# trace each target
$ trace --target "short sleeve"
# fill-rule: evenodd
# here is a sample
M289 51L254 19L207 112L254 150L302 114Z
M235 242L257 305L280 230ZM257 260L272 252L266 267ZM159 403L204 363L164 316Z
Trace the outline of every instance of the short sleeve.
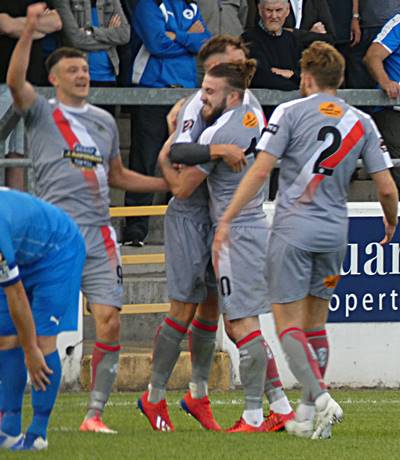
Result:
M361 153L361 157L369 174L379 172L392 167L393 165L388 151L385 145L382 137L377 127L372 119L368 118L366 121L368 125L366 133L366 140Z
M393 53L399 48L400 44L400 14L397 14L385 24L381 31L377 36L374 41L374 43L378 43L385 47L389 53Z
M202 122L201 117L201 109L203 104L200 99L201 95L200 91L186 102L178 114L177 127L175 134L174 143L185 143L196 142L199 135L197 127Z
M281 158L287 148L290 137L290 128L289 115L286 109L281 105L275 109L261 138L257 145L257 150L265 151L274 156Z

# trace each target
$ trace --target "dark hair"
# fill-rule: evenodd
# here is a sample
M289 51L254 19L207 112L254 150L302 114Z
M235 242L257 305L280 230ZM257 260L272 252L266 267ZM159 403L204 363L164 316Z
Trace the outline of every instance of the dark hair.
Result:
M248 88L256 70L257 65L256 60L252 59L248 59L243 63L223 63L216 65L210 69L206 74L210 76L216 78L225 78L231 88L238 90L242 92Z
M241 37L225 34L223 35L216 35L206 42L200 50L198 55L201 62L206 61L211 55L216 54L221 54L225 52L228 46L238 49L243 51L247 59L249 56L249 49L245 44Z
M45 64L47 72L50 73L51 69L63 58L81 58L87 61L87 57L85 53L77 49L70 47L60 47L50 54L46 60Z
M337 89L340 86L344 76L345 66L345 59L333 46L325 42L319 41L314 41L307 49L303 51L300 63L302 71L309 73L314 77L315 81L320 88L333 88Z

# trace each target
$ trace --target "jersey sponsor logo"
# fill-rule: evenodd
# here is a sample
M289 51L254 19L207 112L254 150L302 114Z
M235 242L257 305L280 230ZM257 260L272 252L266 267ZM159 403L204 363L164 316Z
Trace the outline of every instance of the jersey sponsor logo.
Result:
M279 125L273 124L274 123L269 123L265 129L265 131L263 130L264 132L268 132L274 135L277 134L277 133L279 129Z
M189 120L185 120L183 124L182 132L185 132L189 130L193 127L194 123L194 120L192 119L187 119Z
M325 277L323 281L324 286L331 289L335 288L339 282L341 277L340 275L330 275L326 277Z
M63 158L70 159L73 166L82 169L91 170L95 168L100 164L103 164L103 158L98 152L97 147L85 147L80 144L76 144L73 149L74 150L65 149L62 154Z
M182 14L183 14L183 17L188 20L192 20L194 17L194 11L190 9L185 9Z
M343 115L343 109L337 104L330 102L325 102L320 104L319 109L320 113L326 116L334 118L341 118Z
M247 128L256 128L258 125L258 120L256 115L252 112L247 112L244 116L242 122L243 126Z

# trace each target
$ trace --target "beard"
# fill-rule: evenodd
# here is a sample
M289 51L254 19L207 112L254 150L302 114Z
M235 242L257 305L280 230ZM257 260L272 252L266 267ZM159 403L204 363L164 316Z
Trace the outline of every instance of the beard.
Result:
M208 105L204 105L202 111L201 111L204 121L209 125L213 124L218 118L222 115L226 108L227 98L225 98L220 105L216 106L210 111L206 113L204 113L204 109L205 107L209 107Z

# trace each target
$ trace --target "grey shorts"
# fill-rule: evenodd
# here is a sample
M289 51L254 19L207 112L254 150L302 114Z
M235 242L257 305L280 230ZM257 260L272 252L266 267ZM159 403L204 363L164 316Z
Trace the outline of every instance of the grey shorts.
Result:
M270 312L270 305L267 287L267 242L268 230L266 224L265 227L250 227L238 226L231 227L230 236L230 244L222 248L219 257L219 275L218 284L222 311L231 320L256 316Z
M207 289L216 289L216 284L211 262L211 234L210 225L197 222L190 218L167 213L164 220L164 227L167 285L168 295L169 299L187 303L199 304L205 300L207 293Z
M301 249L291 245L275 234L271 234L268 249L269 272L268 273L268 285L271 301L273 303L287 303L296 301L304 298L309 295L328 300L331 298L336 284L342 263L346 253L347 246L345 245L336 251L332 252L312 252Z
M94 227L88 226L81 226L80 229L85 241L86 247L87 255L82 278L82 291L87 298L90 304L100 304L109 305L118 308L122 308L123 300L123 282L121 260L115 232L111 226Z
M13 153L24 154L24 132L23 123L21 119L17 124L15 129L9 135L5 142L5 154ZM8 110L13 104L13 100L9 91L5 86L0 89L0 120Z

